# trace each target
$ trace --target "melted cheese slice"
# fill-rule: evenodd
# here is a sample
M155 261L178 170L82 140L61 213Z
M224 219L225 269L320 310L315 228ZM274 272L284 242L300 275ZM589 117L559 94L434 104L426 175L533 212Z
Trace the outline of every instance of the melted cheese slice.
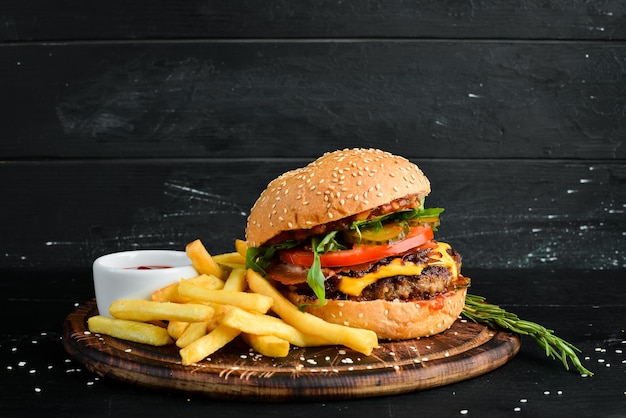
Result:
M444 266L450 269L454 277L458 277L458 268L453 258L448 254L447 250L451 248L448 243L438 242L437 248L432 249L430 255L431 261L428 263L416 264L412 262L405 262L400 258L395 258L388 265L380 266L377 271L367 274L360 278L342 277L339 287L340 291L348 295L357 296L361 294L364 288L380 279L401 275L410 276L419 276L426 266Z

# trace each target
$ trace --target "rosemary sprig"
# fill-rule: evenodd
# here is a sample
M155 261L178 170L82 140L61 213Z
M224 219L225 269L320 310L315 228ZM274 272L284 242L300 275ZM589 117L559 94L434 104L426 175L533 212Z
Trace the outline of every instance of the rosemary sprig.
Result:
M475 322L494 328L506 329L521 335L526 335L532 337L545 351L547 356L552 358L561 360L566 370L569 370L568 358L579 372L584 375L593 376L592 372L584 367L581 362L576 353L580 351L577 347L555 335L553 330L547 329L541 325L533 322L520 319L518 316L505 310L499 306L487 303L484 297L467 294L464 308L462 312L463 316Z

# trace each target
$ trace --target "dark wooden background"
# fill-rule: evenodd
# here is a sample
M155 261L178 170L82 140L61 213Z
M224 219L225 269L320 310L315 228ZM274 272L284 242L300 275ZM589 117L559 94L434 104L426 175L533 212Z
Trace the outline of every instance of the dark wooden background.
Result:
M27 0L3 2L0 25L1 129L0 162L1 269L87 271L94 257L115 250L158 247L179 248L199 236L213 252L230 250L233 238L242 237L248 210L268 181L285 170L304 164L326 151L347 147L378 147L410 158L422 167L434 186L428 204L447 208L438 237L453 242L464 255L468 268L538 268L623 269L626 265L626 120L626 5L620 2L407 2L306 2L272 1L262 6L253 1L209 2L71 2Z
M34 298L44 306L54 305L58 315L42 319L44 329L54 327L65 312L51 301L81 302L93 297L90 266L97 256L117 250L156 248L183 249L186 243L200 237L211 252L232 251L234 238L242 238L249 209L266 184L283 171L303 165L327 151L348 147L375 147L406 156L418 164L431 180L433 190L427 204L446 208L437 237L453 244L464 257L464 270L531 281L526 272L557 271L561 304L572 294L590 290L567 288L569 274L592 278L595 271L611 271L603 285L620 295L625 289L621 278L626 262L626 4L620 1L353 1L185 1L80 1L0 0L0 292L0 311ZM515 303L519 295L502 293L504 303ZM3 332L20 329L20 324L10 323Z

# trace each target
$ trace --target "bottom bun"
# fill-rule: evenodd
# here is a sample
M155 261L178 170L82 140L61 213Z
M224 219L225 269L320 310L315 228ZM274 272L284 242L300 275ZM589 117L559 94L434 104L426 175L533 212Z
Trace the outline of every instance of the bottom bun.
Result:
M449 291L430 300L421 300L408 302L379 300L367 301L356 301L328 300L324 306L306 306L304 310L329 322L359 328L374 330L380 339L395 340L403 340L430 336L443 332L451 326L461 313L465 305L466 288L460 288L454 291ZM288 293L284 295L298 306L311 302L294 293Z

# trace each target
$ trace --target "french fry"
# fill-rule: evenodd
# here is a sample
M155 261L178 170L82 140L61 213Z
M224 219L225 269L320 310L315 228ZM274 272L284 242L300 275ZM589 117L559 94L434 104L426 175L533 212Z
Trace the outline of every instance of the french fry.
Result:
M180 348L183 348L200 338L207 334L207 322L195 322L189 324L189 325L176 341L176 345Z
M262 335L272 335L287 341L292 344L301 347L326 345L329 341L323 338L309 335L304 333L300 330L288 324L279 318L272 316L255 313L236 308L231 308L224 316L221 321L221 324L238 329L247 334Z
M215 311L212 307L201 304L192 304L164 303L145 300L117 300L111 304L109 312L112 316L119 319L124 319L145 322L156 320L195 322L208 321L213 316Z
M301 311L274 288L268 281L253 270L249 269L246 275L249 287L256 293L265 295L271 297L274 302L271 309L287 323L298 329L324 339L330 344L334 344L343 345L369 356L374 348L378 346L378 339L375 332L368 330L353 328L341 325L329 323L313 315Z
M157 302L175 302L179 303L184 302L180 297L178 293L178 282L176 282L161 288L155 291L151 295L151 300Z
M189 325L190 324L189 322L177 321L171 321L168 323L167 330L169 335L175 340L177 340L183 333Z
M232 306L228 305L213 303L209 302L205 302L210 306L214 308L215 312L214 317L207 322L207 332L211 331L219 326L223 317L229 310L233 308Z
M245 268L247 245L243 240L235 240L236 252L227 253L211 256L200 241L196 240L186 245L186 251L199 275L164 287L153 292L149 300L118 300L111 304L109 311L114 318L96 316L88 319L89 331L110 335L117 338L153 345L175 344L179 348L182 364L187 365L197 363L221 348L240 335L252 349L266 357L286 357L292 345L303 347L329 345L342 345L368 355L379 345L375 332L330 323L310 314L302 312L277 291L267 280L257 273ZM271 309L273 314L266 314Z
M98 315L88 318L88 327L90 332L104 334L121 339L156 346L161 346L170 344L173 342L166 329L155 325L145 323L112 318Z
M290 348L290 342L272 335L261 335L247 334L243 333L241 336L245 342L257 352L265 356L274 358L285 357L288 355Z
M181 360L183 365L190 365L198 362L202 360L227 344L240 334L240 330L228 327L224 325L220 325L209 333L183 348L180 351Z
M229 269L238 268L245 269L246 265L246 258L237 252L230 252L232 253L227 253L215 255L212 256L215 262L222 266L228 267Z
M223 279L226 275L225 271L219 266L208 252L200 240L196 240L186 245L186 253L191 260L194 267L198 273L205 274L209 274L217 277Z
M263 313L267 312L272 305L273 301L270 297L255 293L238 292L234 291L208 289L183 282L181 282L178 289L179 293L183 296L191 298L195 300L234 306L253 311Z
M239 253L244 259L245 260L246 259L247 251L248 247L246 241L240 239L236 239L235 242L235 248L238 254Z
M193 302L192 298L181 296L178 290L179 283L183 281L212 289L221 289L224 285L224 281L212 275L201 274L195 277L187 279L182 279L178 282L169 285L154 291L151 295L151 300L157 302L163 302L186 303Z
M225 283L223 280L213 275L207 274L202 274L192 278L186 279L182 279L179 283L183 282L192 284L212 289L218 290L223 288Z
M247 290L247 282L245 276L245 269L234 268L230 273L224 285L223 290L227 290L234 291L243 292Z

